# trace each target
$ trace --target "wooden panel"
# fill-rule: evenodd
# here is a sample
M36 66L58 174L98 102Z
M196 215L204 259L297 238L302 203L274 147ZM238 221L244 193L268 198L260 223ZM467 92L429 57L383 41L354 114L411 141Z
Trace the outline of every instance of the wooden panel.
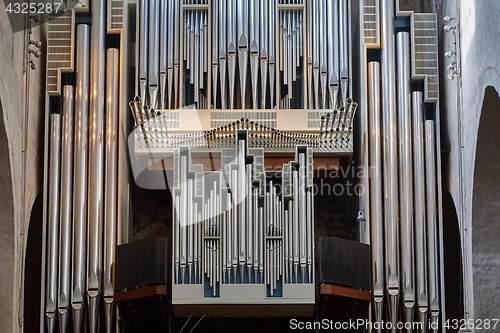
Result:
M135 299L147 297L157 295L166 295L167 293L166 285L160 285L158 286L152 286L124 292L118 292L115 294L116 302L118 303Z
M221 166L220 156L220 152L209 153L206 152L202 153L192 153L192 164L203 164L204 171L213 171L220 170ZM265 156L265 171L278 171L282 169L282 165L288 163L294 159L294 154L269 154ZM313 166L314 170L328 170L330 171L339 170L340 166L340 157L336 156L315 156L313 160L314 164ZM173 158L170 157L154 163L150 162L148 168L149 170L154 171L164 170L169 171L173 170Z
M323 295L334 295L357 299L367 301L371 301L371 293L368 291L364 291L356 289L343 287L334 285L322 284L319 292Z

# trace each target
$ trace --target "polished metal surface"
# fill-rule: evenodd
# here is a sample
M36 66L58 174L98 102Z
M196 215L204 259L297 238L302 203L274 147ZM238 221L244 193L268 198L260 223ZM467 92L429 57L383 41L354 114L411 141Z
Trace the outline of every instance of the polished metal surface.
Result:
M415 282L415 293L418 310L418 320L425 326L427 322L428 301L427 280L427 258L426 235L426 209L425 205L426 199L425 185L426 181L425 169L424 152L425 143L424 128L423 94L419 91L415 91L412 95L413 118L412 119L414 144L413 145L414 187L414 199L415 204L414 208L415 214L415 271L416 275Z
M439 277L438 243L437 224L437 188L435 175L436 173L436 152L435 123L433 120L426 120L424 126L425 132L425 160L426 164L425 169L427 216L427 236L428 274L428 285L429 319L434 323L438 323L439 319L440 309ZM437 333L437 328L432 330Z
M386 286L389 299L389 318L393 327L392 332L396 333L396 327L399 309L400 285L399 249L400 245L399 233L398 188L398 174L397 147L398 139L397 135L396 96L396 89L394 33L394 1L381 1L381 39L383 47L381 51L382 93L382 111L384 144L383 156L384 166L383 173L385 195L384 212L385 227L386 279Z
M104 142L105 138L104 123L105 66L104 41L105 13L105 5L104 1L92 0L91 5L91 12L92 24L90 44L90 91L89 144L88 191L88 218L87 273L87 288L89 327L91 333L97 332L98 319L100 300L102 296L102 262L104 203L104 193L103 189L104 179Z
M382 133L381 129L380 70L380 63L371 61L368 65L368 108L370 123L369 129L370 137L370 198L371 236L370 240L372 255L372 290L374 305L375 320L380 323L383 317L385 292L384 253L384 244L383 239L384 231L383 208L382 175L381 147ZM381 332L380 328L377 332Z
M119 50L111 48L107 50L106 71L106 97L106 122L105 173L104 198L104 246L103 269L103 292L105 316L106 332L111 333L113 330L113 324L115 281L115 261L117 241L116 239L117 205L118 192L117 194L118 153L119 107L118 109L119 93Z
M70 278L71 274L72 216L73 206L72 208L73 167L74 147L73 149L74 127L74 87L70 85L63 86L63 96L62 123L61 134L62 138L61 151L61 162L60 177L61 179L59 225L60 229L59 248L59 269L58 302L59 324L61 333L68 332L71 282Z
M399 32L396 36L397 55L396 60L398 79L398 114L399 124L398 128L399 132L399 173L401 244L401 268L402 288L404 307L405 312L404 316L407 323L412 323L414 315L415 296L414 277L414 245L413 194L412 135L411 101L410 88L410 35L406 32Z
M58 114L51 114L50 139L50 147L49 176L50 182L48 196L48 206L47 265L46 278L45 307L45 311L47 327L49 333L56 333L56 322L58 295L58 270L59 248L59 222L60 200L60 189L61 145L60 146L61 131L61 116Z
M72 263L72 279L71 300L73 324L75 333L80 333L83 323L85 298L84 293L86 290L86 241L87 225L86 221L87 213L87 193L88 143L88 118L89 74L89 37L90 31L89 26L81 24L77 26L76 65L75 113L74 166L73 191L73 214Z

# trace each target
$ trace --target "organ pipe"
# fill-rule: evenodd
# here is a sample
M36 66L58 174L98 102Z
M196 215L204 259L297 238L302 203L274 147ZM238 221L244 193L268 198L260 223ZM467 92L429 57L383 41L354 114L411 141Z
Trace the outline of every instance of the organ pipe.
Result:
M405 318L408 323L413 322L413 317L415 300L414 283L414 264L413 253L414 241L413 232L414 228L413 217L413 187L412 176L413 172L412 163L412 143L411 136L412 128L410 84L410 41L408 32L401 32L396 35L397 43L397 61L398 85L399 153L399 171L401 226L401 283L404 302L405 314Z
M61 160L61 168L60 173L61 179L59 224L60 226L59 251L59 267L58 306L60 333L66 332L68 328L69 316L70 286L71 260L71 245L72 223L71 219L72 215L72 195L73 153L73 139L74 117L74 90L72 85L65 85L63 89L62 131Z
M233 152L236 160L222 166L220 173L228 172L227 185L224 176L211 181L203 175L198 176L205 184L205 193L200 197L203 207L201 214L197 214L198 196L195 192L194 182L190 176L194 171L190 161L189 146L176 148L177 164L173 166L179 169L179 183L174 191L173 204L175 208L174 217L174 264L174 284L205 285L205 289L210 290L210 297L216 297L221 284L250 284L263 283L268 287L269 297L283 292L278 281L283 281L285 270L282 264L286 251L283 244L293 243L294 254L292 274L294 278L285 280L289 284L313 284L313 202L308 183L308 157L310 153L303 145L298 148L297 161L293 161L294 169L286 168L293 190L289 195L290 204L285 205L283 197L278 194L278 185L270 181L262 188L253 186L257 180L254 170L260 167L256 164L257 156L250 157L248 149L248 129L239 129L236 133L236 144L231 148L225 148L225 153ZM199 260L204 263L202 279L192 278L190 266L194 255L198 236L202 242L203 251ZM293 233L287 234L282 231L287 228L287 218L293 212L294 220ZM197 236L195 226L203 223L203 232ZM188 214L178 214L184 211Z
M104 47L104 32L105 2L98 0L92 0L91 7L92 27L90 45L91 60L90 73L90 109L89 146L88 203L88 235L87 258L87 290L90 333L96 333L100 300L102 294L102 258L103 236L103 207L104 159L104 95L105 91L104 80Z
M114 293L114 274L116 247L117 192L117 176L118 170L117 166L118 156L118 102L119 98L118 89L119 68L118 63L118 49L107 49L106 74L106 88L106 147L104 199L104 245L103 268L103 292L106 329L107 333L111 333L113 329Z
M74 332L79 333L82 328L83 320L84 298L83 294L86 290L86 269L85 265L86 257L86 239L87 225L86 221L87 213L87 200L86 191L87 187L88 149L88 109L89 63L89 26L80 24L77 28L76 63L75 116L75 145L73 189L73 228L72 251L72 288L71 301Z
M382 172L381 149L381 127L380 123L381 117L380 102L380 63L371 61L368 65L368 107L370 119L370 197L371 235L372 267L372 291L374 304L375 318L376 322L381 322L383 317L384 301L384 288L385 282L384 275L384 245L383 241L384 227L383 215ZM377 332L381 332L380 328Z
M424 125L426 141L425 142L426 168L426 191L427 213L427 235L428 273L428 297L430 314L430 318L432 322L437 324L439 319L440 304L439 293L438 247L437 220L437 202L436 198L437 192L435 175L436 173L436 153L435 124L433 120L426 120ZM437 332L437 328L433 331Z
M394 1L381 1L381 39L383 47L381 51L381 67L382 71L385 75L382 76L382 102L384 141L384 149L383 153L384 167L384 178L385 197L384 212L385 226L386 230L385 234L386 270L386 286L389 299L389 317L393 327L393 332L396 332L396 326L398 318L398 310L400 286L399 257L399 243L398 186L397 181L398 177L397 148L397 132L395 72L394 25Z
M427 283L427 258L426 231L425 196L426 196L425 187L426 180L425 177L424 148L425 144L424 127L423 102L422 92L416 91L412 93L413 123L414 153L414 196L415 204L414 208L415 214L415 263L416 277L415 281L416 291L415 295L418 309L418 317L421 324L425 326L427 323L428 299Z
M46 299L45 304L45 310L47 329L49 333L54 333L56 329L56 321L58 294L58 265L59 243L59 221L60 199L60 168L61 158L60 153L61 123L60 114L53 114L50 116L51 120L50 152L49 171L50 172L49 179L50 182L48 196L48 230L47 259L46 288L45 295Z

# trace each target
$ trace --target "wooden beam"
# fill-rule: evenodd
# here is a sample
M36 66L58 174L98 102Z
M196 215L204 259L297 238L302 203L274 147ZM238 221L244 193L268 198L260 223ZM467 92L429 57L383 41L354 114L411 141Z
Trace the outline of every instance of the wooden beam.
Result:
M371 292L350 288L333 285L325 284L321 284L320 291L321 295L335 295L349 298L353 298L366 301L371 301Z
M221 169L221 160L219 152L208 153L207 151L202 153L192 153L192 164L202 164L204 171L216 171ZM265 171L281 171L283 165L288 163L294 159L294 154L276 154L270 153L265 155L264 161L265 163ZM313 170L325 170L332 171L339 170L340 166L340 156L314 156L313 163ZM154 162L150 160L148 164L148 170L155 171L159 171L163 170L168 171L173 171L173 157L169 157L162 160Z
M150 296L159 295L167 295L167 285L159 285L157 286L151 286L123 292L118 292L115 294L116 302L119 303L130 300L135 299L142 298Z

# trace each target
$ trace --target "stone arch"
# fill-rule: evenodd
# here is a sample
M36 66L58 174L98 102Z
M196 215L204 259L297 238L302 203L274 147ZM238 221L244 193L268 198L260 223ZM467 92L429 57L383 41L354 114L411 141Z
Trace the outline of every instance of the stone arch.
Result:
M9 146L4 117L4 109L0 98L0 262L3 266L0 270L0 281L2 281L2 288L0 288L0 327L7 332L11 332L13 323L14 313L13 315L14 303L13 286L15 255L14 232L14 201L11 168L11 159Z
M472 256L474 296L474 318L492 318L500 312L500 299L497 294L500 289L500 247L500 139L499 131L500 125L500 98L494 87L488 86L485 91L479 124L475 158L472 212Z
M452 196L449 191L444 191L442 200L443 216L444 268L445 293L446 301L446 317L450 319L459 319L463 318L464 308L463 277L463 262L459 224L457 210Z
M24 319L23 327L25 332L35 332L40 329L40 321L41 273L42 251L43 210L43 199L42 195L38 195L35 200L31 210L27 240L24 270Z

